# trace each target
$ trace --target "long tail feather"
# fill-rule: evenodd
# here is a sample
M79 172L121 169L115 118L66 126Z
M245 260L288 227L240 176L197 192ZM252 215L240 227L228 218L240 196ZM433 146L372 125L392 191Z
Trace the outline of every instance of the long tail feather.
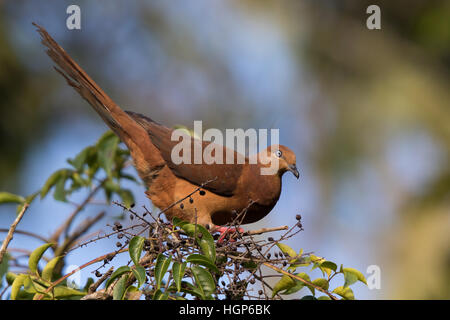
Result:
M58 67L54 67L66 80L68 84L74 88L95 110L112 130L122 138L127 131L123 126L121 119L132 120L119 106L117 106L114 102L87 74L66 52L48 33L43 27L33 23L42 39L42 44L47 48L46 52Z

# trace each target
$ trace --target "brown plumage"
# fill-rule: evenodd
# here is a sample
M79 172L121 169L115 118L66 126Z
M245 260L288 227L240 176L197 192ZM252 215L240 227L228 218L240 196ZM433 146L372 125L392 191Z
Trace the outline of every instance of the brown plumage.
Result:
M42 43L48 48L47 53L57 66L55 68L67 81L95 110L106 123L128 147L138 173L148 188L146 193L156 207L163 209L184 198L204 183L209 181L200 191L193 194L191 198L183 201L183 205L172 206L165 214L169 220L175 217L192 222L197 218L197 223L214 228L232 221L238 213L244 212L242 224L258 221L269 213L278 201L281 190L281 177L287 171L291 171L298 178L295 155L289 148L280 145L269 147L258 154L270 162L266 164L261 163L251 164L247 157L242 164L174 164L171 158L172 148L179 142L170 140L173 130L155 122L149 118L136 113L123 111L72 59L51 37L44 28L34 24L42 38ZM269 166L274 161L278 161L278 171L271 175L261 175L261 168ZM204 148L211 143L189 137L192 143L202 143ZM232 150L234 160L243 156ZM224 157L227 148L221 146Z

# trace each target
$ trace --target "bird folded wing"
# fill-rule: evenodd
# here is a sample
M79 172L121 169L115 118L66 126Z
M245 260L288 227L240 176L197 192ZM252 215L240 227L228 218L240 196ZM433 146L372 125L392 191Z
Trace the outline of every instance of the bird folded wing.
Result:
M229 197L234 195L240 177L246 164L236 164L238 157L244 157L232 149L233 159L234 164L225 164L226 148L217 144L215 147L222 148L222 156L223 154L222 164L218 163L207 164L202 160L202 164L194 164L194 143L202 143L202 151L213 142L202 141L190 136L183 137L186 139L191 139L190 148L190 163L186 163L174 164L172 157L172 150L180 142L176 140L171 140L173 130L162 125L143 115L136 113L127 111L127 114L143 127L150 137L153 144L157 147L166 163L175 175L199 186L208 181L204 188L220 195ZM249 162L245 157L244 162Z

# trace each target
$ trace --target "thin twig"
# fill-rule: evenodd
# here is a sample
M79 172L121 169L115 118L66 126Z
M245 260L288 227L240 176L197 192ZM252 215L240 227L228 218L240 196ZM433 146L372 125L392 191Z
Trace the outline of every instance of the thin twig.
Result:
M64 231L66 237L68 237L69 230L72 223L75 218L85 207L90 201L93 197L100 189L106 181L108 179L104 179L91 191L81 204L78 205L75 209L69 216L65 222L60 226L50 238L51 242L57 243L60 236Z
M287 230L289 227L285 225L285 226L276 227L270 228L263 228L255 230L251 230L243 233L243 236L257 235L269 232L285 230Z
M50 241L44 237L34 233L27 231L15 229L15 234L20 234L35 238L36 239L40 240L45 243L48 243L52 241ZM5 233L9 232L9 229L4 228L0 228L0 232L5 232Z
M89 228L97 222L104 217L105 213L106 212L102 211L92 219L90 218L85 219L81 225L69 236L66 239L62 245L58 247L55 251L55 256L57 256L65 252L70 249L71 246L73 246L75 241L85 233L89 230Z
M10 242L13 238L13 235L17 226L21 220L25 212L29 206L29 203L24 203L23 207L11 226L6 237L2 243L2 245L0 249L0 265L2 262L8 246Z
M88 292L88 294L90 294L94 293L97 289L112 273L114 269L114 267L111 267L108 271L104 273L100 279L99 279L89 287Z
M332 300L338 300L336 297L326 290L300 277L283 270L270 264L265 262L265 263L262 264L278 272L288 276L292 278L300 281L304 283L309 286L313 287L317 290L328 295Z

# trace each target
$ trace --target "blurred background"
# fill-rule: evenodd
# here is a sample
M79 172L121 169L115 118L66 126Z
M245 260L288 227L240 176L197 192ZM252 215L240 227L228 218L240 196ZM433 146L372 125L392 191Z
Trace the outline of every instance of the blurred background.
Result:
M288 175L283 178L283 192L277 205L267 217L248 228L293 224L297 213L302 214L304 231L287 243L297 250L302 249L365 272L369 265L378 265L381 271L381 288L370 290L362 284L355 284L355 297L366 299L411 299L450 298L450 11L450 1L341 1L209 0L179 1L17 1L0 1L0 190L26 195L40 189L51 173L67 165L66 160L86 146L94 143L107 128L98 116L65 82L53 69L31 22L41 24L122 108L145 114L168 126L180 124L192 127L194 120L203 120L203 128L280 128L280 142L296 151L300 180ZM71 208L48 197L34 202L18 228L49 236L70 212ZM76 251L70 257L70 264L79 265L112 249L111 239ZM81 7L81 30L68 30L66 9L72 3ZM368 30L366 7L377 3L381 9L381 30ZM0 206L0 227L8 228L15 216L15 206ZM41 243L16 235L10 247L33 248ZM148 204L142 188L132 185L138 204ZM98 228L110 223L120 210L113 207ZM86 211L81 219L100 210L95 207Z

